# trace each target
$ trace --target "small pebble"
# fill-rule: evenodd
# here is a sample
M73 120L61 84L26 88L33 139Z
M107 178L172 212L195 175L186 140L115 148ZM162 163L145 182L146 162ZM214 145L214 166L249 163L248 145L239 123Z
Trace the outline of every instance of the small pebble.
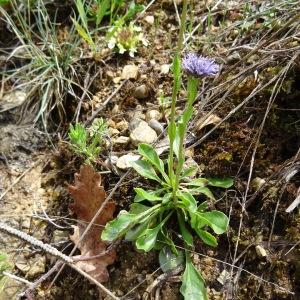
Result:
M168 74L170 70L170 65L168 64L163 64L160 69L161 74Z
M154 16L150 15L149 15L144 18L147 23L151 25L155 24L154 23Z
M124 136L120 136L113 142L116 144L121 145L125 145L129 143L130 139L129 137Z
M121 78L124 79L137 79L139 68L138 66L134 65L125 65L122 71L122 73Z
M126 131L129 127L129 125L127 121L125 120L123 120L119 122L114 126L119 130L122 131Z
M144 84L143 84L139 86L135 89L134 93L134 97L138 99L146 99L149 95L149 91L148 87Z
M146 121L148 122L153 119L157 120L157 121L161 120L162 116L162 115L159 111L155 110L150 110L146 112Z

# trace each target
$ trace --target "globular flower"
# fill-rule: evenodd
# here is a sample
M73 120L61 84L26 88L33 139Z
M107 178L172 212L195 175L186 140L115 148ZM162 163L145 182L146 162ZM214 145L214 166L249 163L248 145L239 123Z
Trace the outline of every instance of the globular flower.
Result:
M215 76L219 71L219 65L212 60L212 59L201 56L196 55L198 54L192 53L188 53L183 59L182 64L182 68L188 73L195 76L200 77L211 76Z

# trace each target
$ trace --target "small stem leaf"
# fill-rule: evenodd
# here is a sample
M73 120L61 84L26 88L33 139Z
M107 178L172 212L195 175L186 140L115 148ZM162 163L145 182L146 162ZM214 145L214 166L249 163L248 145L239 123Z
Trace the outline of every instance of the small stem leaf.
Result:
M186 126L191 118L193 113L193 107L191 106L187 106L183 113L182 118L184 125Z
M187 86L188 96L188 102L189 106L192 106L197 96L198 91L199 79L195 77L190 75L191 76L188 76Z
M206 225L209 225L213 230L216 234L222 234L225 232L226 232L228 225L228 217L222 212L215 210L214 210L210 212L199 213L200 216L201 214L201 217L206 219L209 223Z
M157 238L157 236L161 228L161 224L160 224L154 228L150 229L146 229L148 230L144 231L144 234L139 237L136 241L136 245L137 249L143 250L147 252L151 250L155 245Z
M146 178L151 179L157 181L161 183L161 181L159 177L157 175L154 169L150 163L146 161L142 160L138 160L134 162L132 166L140 175Z
M181 76L181 63L179 55L175 55L172 66L172 69L174 77L177 78Z
M176 131L175 138L173 144L174 152L177 158L179 158L180 144L180 138L179 131L178 127L176 127Z
M186 252L186 266L185 271L182 278L182 285L180 289L181 294L183 295L185 300L208 300L207 294L204 281L202 277L195 268L193 264L192 263L190 256L188 252Z
M184 264L184 255L183 251L179 251L177 255L173 253L169 247L167 246L166 246L160 250L159 255L159 260L160 266L163 272L167 272L172 270Z
M184 219L181 213L179 211L178 213L178 219L181 233L185 242L189 247L193 247L194 245L193 241L193 237L186 227L185 224Z
M188 210L192 212L196 212L197 210L197 202L191 193L187 192L188 191L182 192L184 191L179 191L175 194L177 194L177 196L182 202L186 208Z
M139 153L157 168L158 171L163 175L164 179L168 181L168 178L164 170L164 164L162 160L159 157L157 153L153 147L147 144L140 144L138 148Z
M231 188L229 187L233 186L234 182L232 178L227 177L222 179L220 178L209 178L208 180L208 184L212 186L224 188Z
M201 229L195 229L195 230L198 235L203 241L205 243L208 245L215 247L218 245L216 238L211 234L208 232Z
M170 141L170 142L175 140L176 136L176 126L175 122L170 122L168 128L168 134Z

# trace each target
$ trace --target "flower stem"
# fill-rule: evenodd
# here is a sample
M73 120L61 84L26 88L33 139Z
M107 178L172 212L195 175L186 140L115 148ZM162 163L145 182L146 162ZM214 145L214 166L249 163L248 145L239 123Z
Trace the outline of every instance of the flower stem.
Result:
M176 193L178 188L176 181L174 169L174 143L176 135L175 113L177 96L180 88L181 82L180 58L180 53L182 49L183 44L185 27L186 23L187 7L187 0L183 0L183 7L181 16L181 20L179 36L178 40L177 47L173 62L173 70L174 78L172 94L172 98L170 119L170 123L168 128L168 132L170 143L170 149L168 163L168 171L172 186L173 192L172 191L174 203L177 201Z

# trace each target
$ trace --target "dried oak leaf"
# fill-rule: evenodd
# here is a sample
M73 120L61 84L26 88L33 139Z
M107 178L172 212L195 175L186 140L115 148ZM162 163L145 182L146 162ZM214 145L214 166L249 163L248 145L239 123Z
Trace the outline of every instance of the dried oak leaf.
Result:
M79 174L75 173L75 184L68 187L70 193L74 201L69 207L77 216L78 224L74 228L74 234L69 238L76 244L87 226L87 225L92 219L102 204L105 200L106 196L105 190L101 184L101 175L95 171L91 165L85 165L81 167ZM100 236L105 224L113 218L113 214L115 210L115 203L109 201L105 206L103 210L78 247L81 252L82 257L98 255L106 250L108 244L101 240ZM77 266L86 272L99 282L104 282L108 280L109 276L107 269L107 266L113 263L116 258L116 253L114 249L102 256L93 259L76 262Z

